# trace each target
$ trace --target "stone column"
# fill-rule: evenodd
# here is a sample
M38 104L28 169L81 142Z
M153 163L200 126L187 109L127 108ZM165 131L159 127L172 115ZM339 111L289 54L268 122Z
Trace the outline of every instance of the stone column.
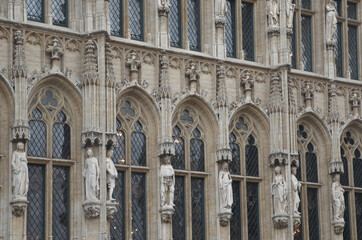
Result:
M215 54L217 58L225 58L226 54L225 39L225 25L226 21L225 17L216 17L215 20L215 24L216 30L215 35L216 33L215 40L216 38L215 49Z
M9 1L8 8L8 16L9 20L12 20L18 22L22 22L27 20L27 13L25 3L26 5L26 1L22 0L11 0L13 1Z
M338 14L333 2L329 1L326 6L325 10L326 10L326 26L325 30L326 42L327 56L326 63L327 75L330 79L334 79L336 76L335 59L334 52L336 45L337 42L335 38L335 33L337 29L337 18Z
M159 26L159 34L158 32L159 38L159 47L164 48L168 48L169 46L169 41L170 37L168 32L169 26L168 21L168 17L170 10L170 6L168 0L159 0L158 6Z
M129 66L130 76L130 80L131 84L140 84L139 75L139 69L141 66L141 62L140 58L136 52L130 52L126 59L126 65Z

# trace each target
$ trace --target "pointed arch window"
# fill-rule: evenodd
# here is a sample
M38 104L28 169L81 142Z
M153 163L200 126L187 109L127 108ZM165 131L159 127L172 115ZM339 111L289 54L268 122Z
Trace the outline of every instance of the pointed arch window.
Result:
M142 132L143 128L142 124L138 121L137 121L134 126L134 131L131 135L131 153L132 165L142 166L146 166L146 137L144 133Z
M70 159L71 148L70 143L70 139L71 133L70 126L66 123L67 119L66 114L62 111L60 111L56 116L56 121L53 125L52 133L53 135L52 140L53 138L52 150L53 158L64 159Z
M340 148L341 153L341 157L343 164L344 169L344 173L342 174L340 178L340 182L343 186L347 186L349 185L349 181L348 166L349 165L348 162L347 157L345 155L345 151L343 147Z
M247 146L246 144L245 149L246 169L246 174L249 176L255 176L255 177L259 176L259 172L258 155L258 149L255 145L255 137L254 139L253 135L249 135L247 142Z
M238 144L237 145L237 140L235 134L231 133L229 136L230 148L232 152L232 162L230 165L230 173L232 174L239 175L241 174L240 165L240 148Z
M193 132L193 137L190 141L190 150L191 170L194 171L204 171L205 169L205 165L204 148L204 144L203 140L199 139L201 138L201 133L200 131L197 127Z
M116 122L117 140L117 148L115 148L113 154L112 159L114 163L125 164L125 159L126 155L125 154L126 150L125 141L125 133L122 127L122 123L121 122L117 117Z
M306 157L305 158L306 162L306 166L307 170L306 169L307 178L307 182L318 182L318 175L317 160L317 156L314 151L314 145L311 143L310 142L307 146L307 152L305 153Z
M29 120L30 134L30 139L28 145L28 156L39 157L46 157L47 143L47 128L45 122L42 120L43 116L42 112L37 108L35 108L32 112L31 117L32 117L30 121Z
M175 149L175 156L173 156L171 160L172 166L176 169L185 169L185 143L183 138L182 135L181 129L177 126L176 125L173 129L173 138Z

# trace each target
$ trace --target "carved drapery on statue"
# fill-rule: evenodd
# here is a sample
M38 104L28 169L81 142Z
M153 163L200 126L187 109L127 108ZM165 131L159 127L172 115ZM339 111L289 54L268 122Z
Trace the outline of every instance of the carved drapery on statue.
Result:
M98 201L99 199L99 167L97 158L94 157L92 149L88 149L87 152L87 158L85 162L84 170L83 175L85 179L85 184L86 200L89 201Z
M116 200L112 197L114 189L115 189L115 179L117 178L118 174L117 170L112 160L113 152L113 150L109 150L107 151L106 162L106 169L107 171L106 178L108 193L108 200L110 201L114 201Z
M279 27L279 1L277 0L268 0L266 1L267 15L267 19L268 27L270 28Z
M286 8L287 24L287 28L291 29L293 28L293 24L294 14L295 4L293 4L292 0L287 0L286 3Z
M337 27L337 15L338 15L335 7L334 4L333 0L330 0L328 4L326 6L326 37L327 43L335 43L335 34Z
M232 184L232 180L228 168L228 163L224 162L222 166L222 168L219 172L219 179L220 199L220 209L225 211L231 211L231 209L233 202Z
M22 199L26 200L27 198L28 187L29 185L28 168L26 154L24 148L24 143L20 142L18 143L17 144L17 149L13 152L12 159L12 182L13 180L12 186L13 200Z
M174 170L171 164L170 163L170 157L165 157L165 162L161 165L160 170L161 191L161 207L169 206L173 207L174 205L174 193L175 177Z
M286 214L287 206L287 190L286 183L284 177L281 173L281 169L278 165L275 169L275 174L272 185L272 192L273 198L274 214L277 215L284 215Z
M332 192L332 202L333 216L333 220L332 222L334 226L335 234L339 234L343 232L345 222L344 219L345 204L344 193L345 192L340 183L340 176L337 172L334 177L333 180L331 192Z
M224 18L227 12L226 0L215 0L215 11L216 17Z

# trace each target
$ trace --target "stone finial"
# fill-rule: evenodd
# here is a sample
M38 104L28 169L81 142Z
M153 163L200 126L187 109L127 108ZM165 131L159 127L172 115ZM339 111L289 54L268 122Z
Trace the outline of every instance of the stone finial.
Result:
M159 16L163 16L168 17L168 15L170 11L170 7L169 0L158 0L158 10Z
M252 92L254 85L254 79L251 75L250 71L244 71L241 75L240 79L240 83L244 90L245 98L246 101L251 101Z
M17 30L14 35L14 53L12 71L13 78L17 78L21 77L26 78L27 76L27 68L25 58L24 39L23 32L19 30Z
M115 86L115 77L113 65L113 60L111 52L111 47L109 43L106 43L105 46L105 68L106 76L105 83L106 81L106 86L113 87Z
M197 92L197 84L199 80L200 76L200 71L197 66L195 62L190 62L186 68L186 75L189 79L189 86L190 92L195 93Z
M352 89L350 93L349 100L352 106L352 111L353 117L357 118L359 115L359 108L361 100L361 96L360 92L356 89Z
M51 42L47 44L47 46L46 53L50 55L51 62L51 66L52 72L59 72L60 70L60 58L62 57L63 53L63 49L60 44L58 39L57 38L53 38Z
M130 53L126 60L126 65L129 66L130 70L130 75L131 73L130 79L131 77L131 83L138 83L138 77L139 69L141 65L141 61L139 57L136 52L134 52L134 51Z
M282 110L283 106L282 107L283 99L282 95L281 76L277 73L273 73L270 80L270 103L269 101L270 112L276 112L274 111Z
M225 78L226 74L225 67L224 65L219 65L217 68L217 73L216 71L217 79L217 104L219 107L228 105L227 104L227 96Z
M305 83L302 89L302 92L305 98L304 101L305 101L305 105L306 109L311 108L312 108L312 103L314 92L314 90L310 82L305 82Z
M85 50L85 54L83 68L82 81L83 79L83 85L98 85L99 83L98 65L97 61L96 50L96 45L94 41L89 39L86 43Z

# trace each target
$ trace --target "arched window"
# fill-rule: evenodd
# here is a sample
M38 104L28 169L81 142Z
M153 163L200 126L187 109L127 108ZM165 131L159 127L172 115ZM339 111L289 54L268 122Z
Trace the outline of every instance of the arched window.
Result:
M246 232L249 239L260 239L259 212L259 182L262 180L259 177L259 153L256 135L254 132L254 126L246 116L239 116L231 122L231 132L229 135L229 144L232 151L232 161L230 164L230 170L233 180L233 194L234 203L232 207L233 214L230 223L230 240L238 240L242 238L242 233ZM246 211L241 209L242 201L245 201ZM242 219L247 219L247 224L242 224Z
M29 122L31 138L28 143L29 179L27 226L27 235L29 239L45 239L49 237L44 235L46 232L55 239L69 239L70 235L70 208L69 204L70 200L70 167L73 163L71 151L71 119L66 115L67 110L64 105L64 96L54 89L43 89L32 100L31 113L29 117ZM47 199L51 200L53 204L45 205ZM52 177L52 181L45 181L46 176ZM53 215L49 218L46 212L50 212ZM50 187L45 186L52 183ZM48 133L47 129L52 129ZM64 159L69 160L67 163Z
M143 132L142 133L143 128L142 124L138 121L134 124L134 131L131 136L131 153L132 165L142 166L146 166L146 137Z
M204 144L203 140L200 139L201 135L201 133L197 127L193 132L193 137L190 141L190 150L191 170L194 171L204 171L205 169L204 149Z
M121 121L117 118L116 121L117 140L117 148L115 148L113 154L112 159L114 163L123 164L125 164L125 154L126 150L125 145L125 133L123 130Z
M172 157L171 161L173 168L178 169L185 169L185 143L183 138L182 135L181 129L177 126L176 125L173 129L173 138L175 149L175 156Z

